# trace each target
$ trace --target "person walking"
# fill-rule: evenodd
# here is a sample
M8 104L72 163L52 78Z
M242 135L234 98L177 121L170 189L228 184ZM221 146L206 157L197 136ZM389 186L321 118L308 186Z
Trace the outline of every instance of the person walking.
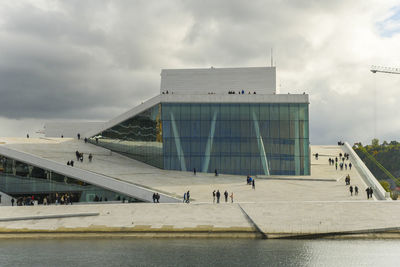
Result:
M338 165L337 161L335 164L336 169L337 171Z
M216 196L216 192L215 189L212 193L213 197L213 203L215 203Z
M219 191L220 190L217 190L216 195L217 199L217 203L221 202L220 201L220 195L221 195Z
M374 197L373 196L373 191L372 187L370 187L369 192L370 194L370 198Z
M225 199L226 204L228 201L228 192L227 193L226 189L224 193Z
M232 191L230 196L231 200L231 203L233 203L233 196L234 196Z
M353 187L351 185L349 188L351 195L352 197L353 195Z
M350 161L349 166L350 171L352 167L352 163Z
M187 202L186 201L186 193L185 191L183 198L183 203Z
M367 197L368 200L370 196L370 191L368 186L365 191L366 191Z
M356 197L358 194L358 188L355 184L354 189Z
M11 202L12 206L14 206L15 199L13 198L12 197Z
M255 180L253 177L252 182L252 189L256 190L255 189Z
M190 191L188 190L186 194L186 203L190 203Z
M93 157L94 156L90 153L88 157L90 163L91 162L92 162Z
M196 175L196 168L194 168L193 171L194 175Z

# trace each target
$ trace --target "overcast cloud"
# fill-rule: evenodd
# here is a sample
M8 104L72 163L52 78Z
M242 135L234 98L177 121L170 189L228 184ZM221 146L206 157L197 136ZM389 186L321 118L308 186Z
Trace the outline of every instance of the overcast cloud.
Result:
M372 74L369 70L371 65L400 67L400 1L385 0L325 1L300 0L262 1L209 0L177 1L72 1L33 0L29 1L0 1L0 136L23 136L43 128L44 120L107 120L131 108L159 92L161 68L226 67L261 66L269 64L269 50L273 48L281 93L310 93L310 113L311 144L334 144L338 139L368 142L374 137L374 106L377 102L377 136L382 140L400 140L400 122L398 118L400 75ZM374 99L374 89L378 97Z

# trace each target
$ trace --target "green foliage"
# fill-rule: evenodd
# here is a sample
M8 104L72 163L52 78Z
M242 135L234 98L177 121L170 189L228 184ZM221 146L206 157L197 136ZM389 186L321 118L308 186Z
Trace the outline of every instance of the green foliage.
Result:
M391 198L394 200L397 200L398 198L398 192L397 191L393 191L391 194Z
M382 170L374 161L376 160L382 166L395 177L400 177L400 143L396 141L386 142L380 146L378 139L374 139L371 145L362 146L361 143L356 143L353 148L360 158L374 175L377 179L381 181L391 179L389 180L393 180L389 175ZM362 151L363 149L371 155L372 155L374 159L369 158L366 154Z
M372 140L372 146L374 147L378 147L379 145L379 139L375 138Z
M391 191L390 188L390 184L386 181L380 181L380 183L385 190L386 192L390 192Z

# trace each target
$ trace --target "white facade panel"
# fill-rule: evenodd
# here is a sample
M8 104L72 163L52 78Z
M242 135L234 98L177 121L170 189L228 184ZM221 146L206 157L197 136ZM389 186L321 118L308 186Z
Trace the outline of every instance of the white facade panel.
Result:
M256 92L258 94L272 94L276 93L276 67L252 67L250 68L220 68L198 69L164 69L161 73L161 80L160 93L179 94L189 94L193 95L200 94L207 94L211 93L216 94L228 94L229 91L233 91L237 94L243 90L245 91L245 94Z

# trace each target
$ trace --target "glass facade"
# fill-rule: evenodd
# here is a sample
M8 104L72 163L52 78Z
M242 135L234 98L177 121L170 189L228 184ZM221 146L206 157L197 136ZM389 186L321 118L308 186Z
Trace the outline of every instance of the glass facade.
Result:
M261 174L266 175L306 175L310 174L309 163L308 105L309 104L260 104L256 103L240 104L193 104L165 103L162 107L164 168L172 170L185 170L190 171L194 169L203 172L212 172L216 170L220 173L247 175Z
M41 203L45 196L49 203L55 203L56 195L62 195L67 194L71 197L73 202L113 201L125 200L133 202L136 202L137 200L121 194L63 175L21 162L17 160L0 155L0 191L1 191L17 199L28 196L32 196Z
M247 175L261 174L266 175L310 175L309 144L308 103L275 104L261 103L221 103L217 104L195 103L161 103L109 129L90 139L92 142L157 167L172 170L192 171L195 167L198 172L212 172L216 170L220 173Z
M97 137L89 138L90 142L120 153L159 168L163 168L163 161L162 134L161 111L161 104L159 104L103 132Z

